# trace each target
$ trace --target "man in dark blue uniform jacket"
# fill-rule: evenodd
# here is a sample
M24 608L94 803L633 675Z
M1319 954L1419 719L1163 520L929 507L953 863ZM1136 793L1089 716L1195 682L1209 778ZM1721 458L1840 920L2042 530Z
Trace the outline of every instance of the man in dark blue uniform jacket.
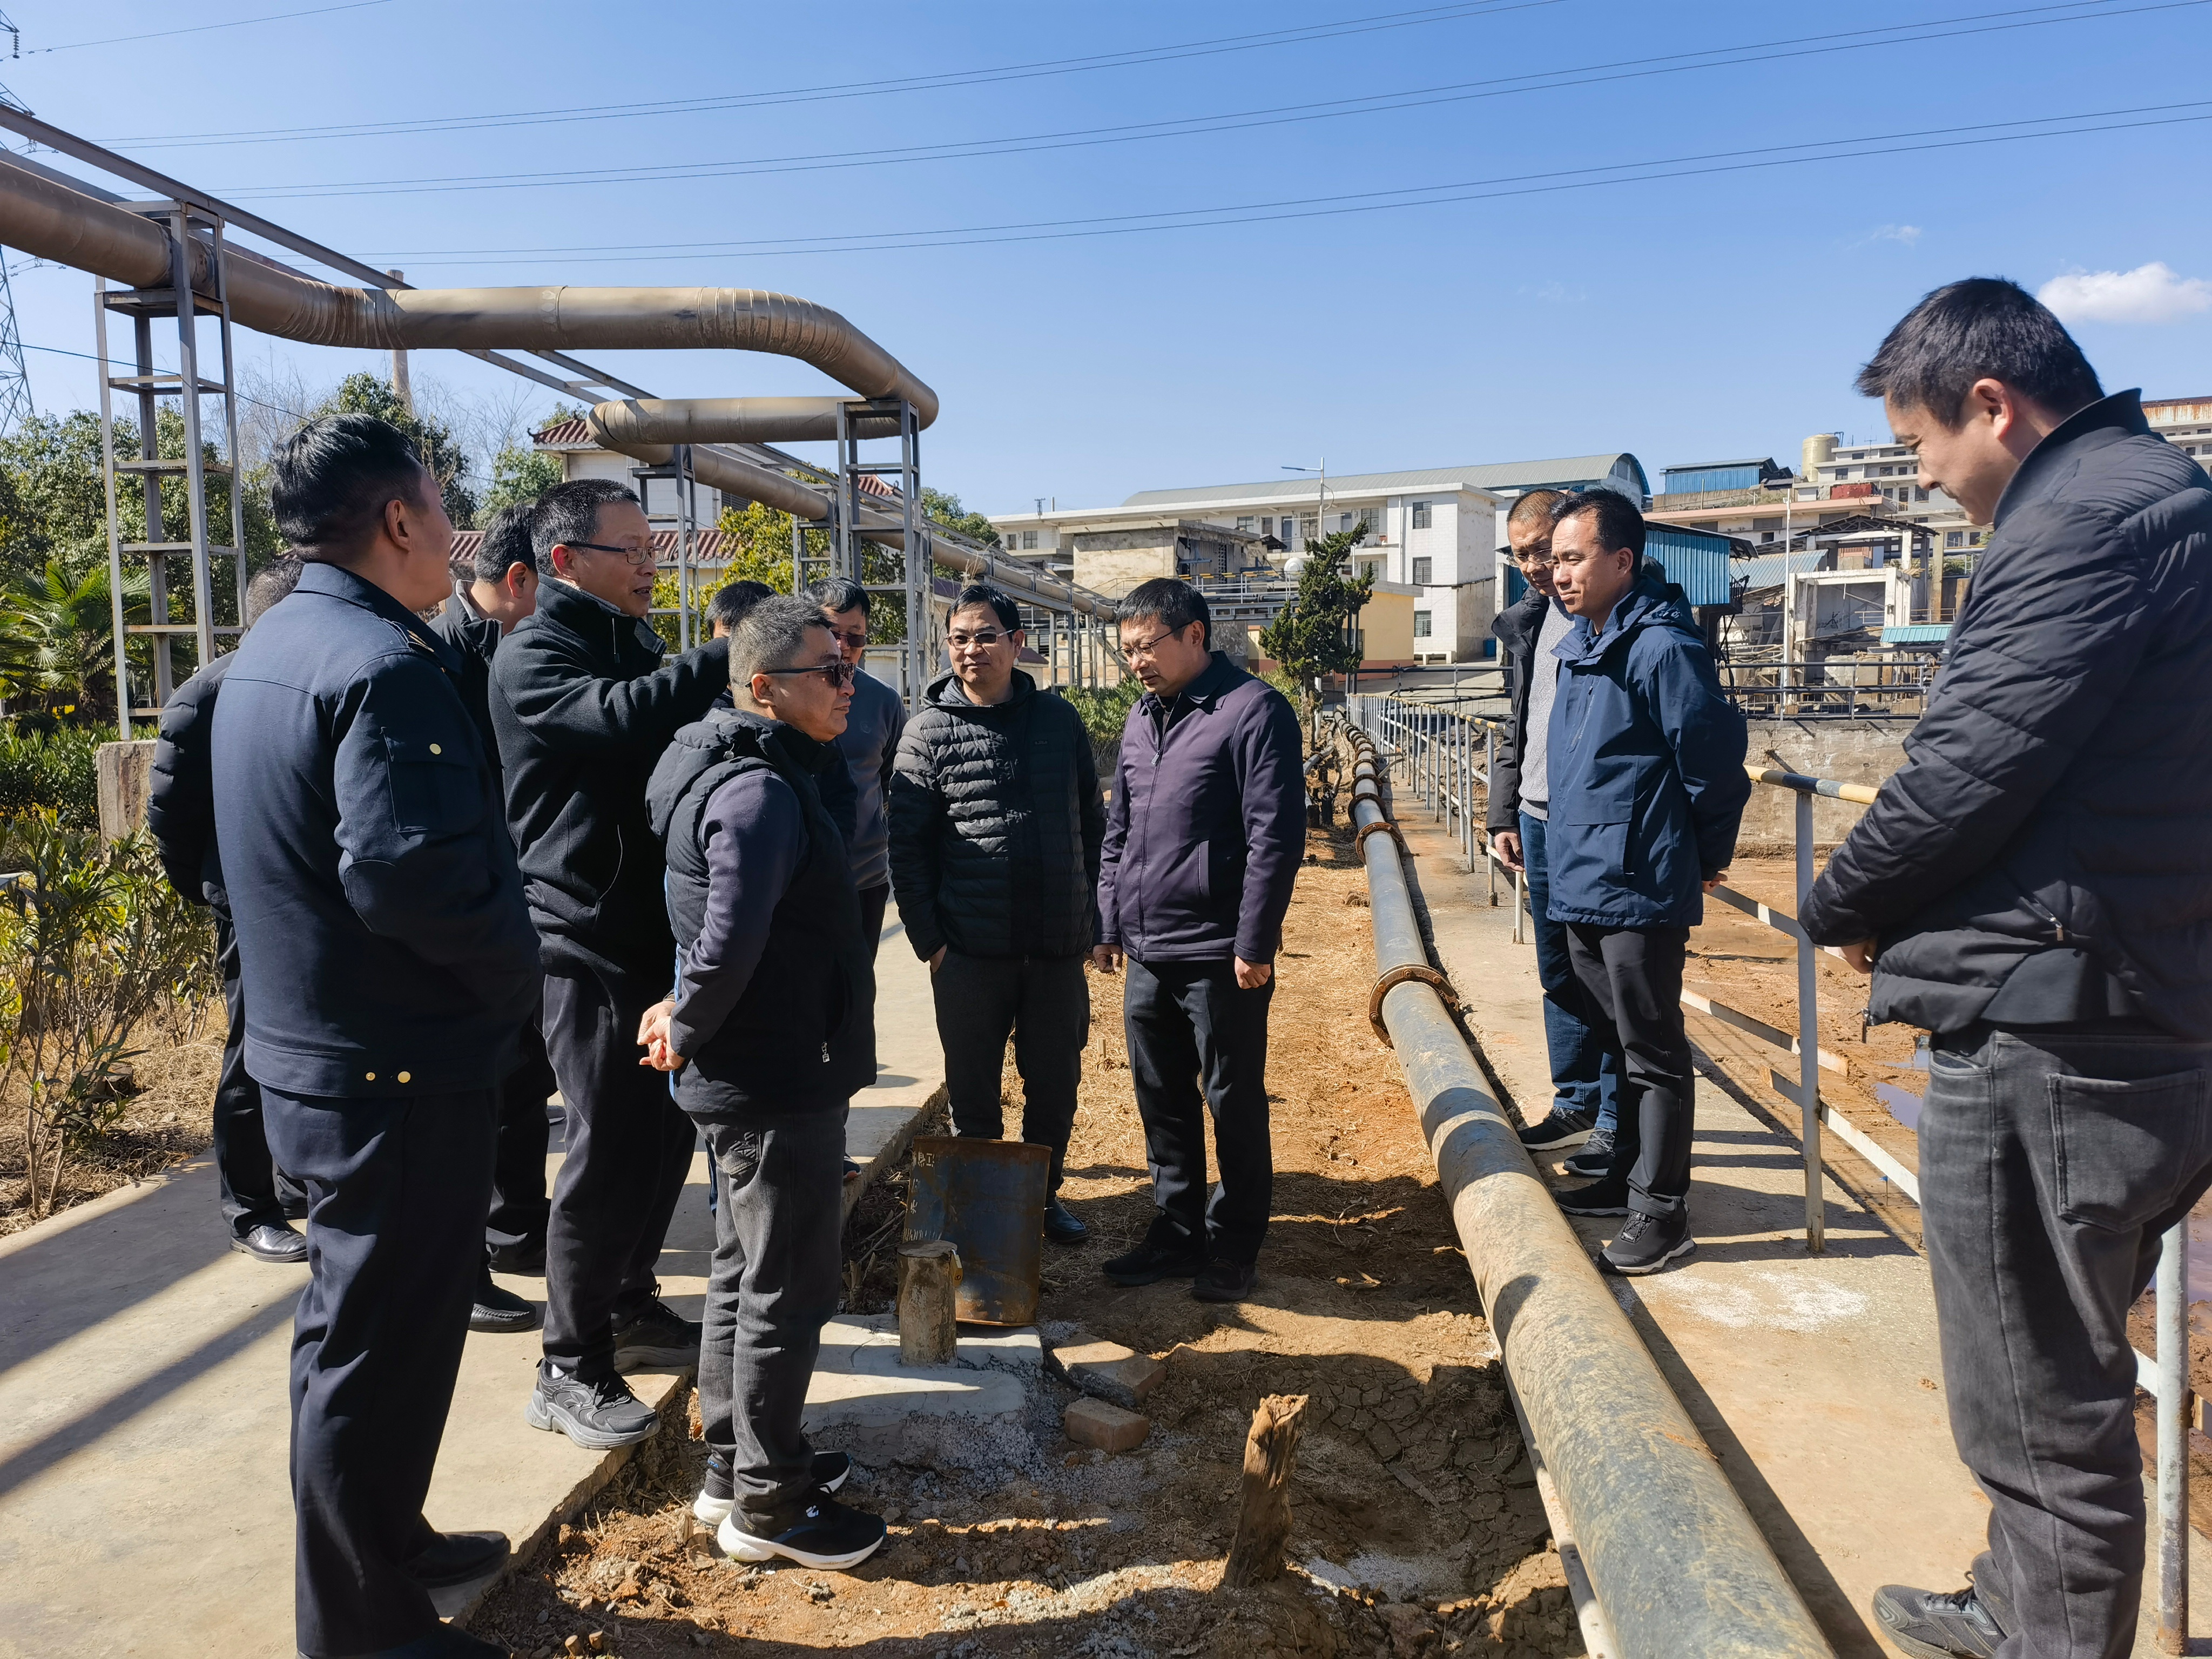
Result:
M496 1088L538 989L537 948L480 733L455 686L461 665L414 614L446 593L452 531L433 481L398 431L368 416L349 415L313 421L276 453L271 500L278 528L309 562L295 592L246 638L226 678L213 730L216 822L246 994L246 1065L261 1085L271 1152L307 1186L310 1285L297 1310L291 1371L298 1646L307 1659L500 1652L437 1621L429 1590L484 1574L504 1559L507 1540L495 1534L437 1534L421 1515L464 1344L492 1176Z

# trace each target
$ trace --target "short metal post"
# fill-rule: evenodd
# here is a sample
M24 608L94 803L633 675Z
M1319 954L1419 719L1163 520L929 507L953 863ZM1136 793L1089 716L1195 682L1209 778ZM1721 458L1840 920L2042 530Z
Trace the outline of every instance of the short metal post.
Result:
M1485 756L1484 775L1486 804L1494 789L1497 729L1493 725L1485 727ZM1491 854L1486 829L1485 863L1488 874L1489 903L1494 908L1497 902L1497 862ZM1490 818L1487 804L1486 809L1486 827Z
M1515 873L1515 920L1514 943L1518 944L1528 942L1524 938L1524 919L1528 915L1528 907L1524 866L1524 870Z
M1808 1252L1817 1255L1824 1250L1824 1199L1818 1091L1819 1022L1815 950L1800 923L1797 937L1798 1029L1801 1055L1800 1097L1805 1176L1806 1227ZM1801 917L1813 884L1814 814L1812 793L1800 790L1796 794L1795 852L1798 913Z
M2188 1422L2191 1414L2188 1353L2188 1224L2186 1217L2164 1234L2156 1275L2156 1531L2158 1640L2162 1651L2178 1656L2186 1650L2189 1594Z

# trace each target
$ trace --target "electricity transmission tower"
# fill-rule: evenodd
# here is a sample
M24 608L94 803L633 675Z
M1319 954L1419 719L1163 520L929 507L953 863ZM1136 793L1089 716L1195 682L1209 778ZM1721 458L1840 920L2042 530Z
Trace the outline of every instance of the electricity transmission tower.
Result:
M34 413L28 375L18 330L11 284L5 261L5 249L0 249L0 436L13 431ZM12 55L20 55L20 33L4 11L0 11L0 33L9 36ZM0 100L20 109L23 107L11 90L0 84Z

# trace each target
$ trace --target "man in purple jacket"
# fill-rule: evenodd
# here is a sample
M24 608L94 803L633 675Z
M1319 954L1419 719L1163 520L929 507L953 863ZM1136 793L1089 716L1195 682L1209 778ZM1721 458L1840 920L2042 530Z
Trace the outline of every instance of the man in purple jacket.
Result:
M1131 1285L1192 1275L1196 1299L1228 1304L1249 1293L1271 1210L1273 1166L1265 1070L1273 960L1304 850L1305 815L1300 729L1286 699L1211 650L1208 605L1194 586L1164 577L1139 585L1116 608L1122 653L1146 690L1127 720L1102 858L1096 967L1109 972L1126 954L1125 1036L1155 1185L1156 1218L1141 1243L1102 1265L1112 1281ZM1219 1184L1205 1198L1205 1109L1212 1109Z

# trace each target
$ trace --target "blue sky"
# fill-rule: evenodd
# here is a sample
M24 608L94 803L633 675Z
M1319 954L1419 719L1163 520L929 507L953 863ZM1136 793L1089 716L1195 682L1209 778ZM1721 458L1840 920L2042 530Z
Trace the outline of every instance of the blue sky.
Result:
M924 444L925 477L988 511L1107 503L1139 489L1264 477L1325 456L1332 473L1631 448L1650 470L1698 459L1796 453L1811 430L1881 435L1880 412L1850 391L1851 373L1916 296L1946 279L1991 272L2062 289L2106 384L2165 397L2212 392L2212 226L2197 211L2212 146L2201 72L2212 38L2207 0L1808 4L1519 0L1412 10L1407 0L1273 0L1273 3L653 5L397 0L179 37L86 46L88 40L298 10L331 0L113 0L100 8L9 0L25 50L0 79L38 113L424 284L712 284L783 289L838 308L938 388L945 411ZM752 355L594 353L596 361L668 396L830 391L805 366ZM89 278L46 268L15 278L26 343L90 349ZM33 394L49 410L92 401L89 363L33 352ZM314 383L376 360L243 337L249 361L286 361ZM457 355L418 354L415 374L483 396L504 377ZM1117 216L1231 210L1245 222L1096 235ZM1852 140L1862 149L1948 145L1765 167L1778 147ZM866 251L722 246L873 232L908 244ZM1536 187L1628 163L1689 174L1563 190ZM1102 130L1211 118L1223 130L1136 139ZM1980 143L2075 115L2112 130ZM1043 73L1010 67L1146 52L1149 60ZM940 77L922 88L764 97L902 77ZM643 167L706 175L581 183L584 170ZM330 125L429 122L450 127L319 138ZM952 144L1000 153L882 160ZM1455 185L1381 211L1389 192ZM271 142L204 137L304 129Z

